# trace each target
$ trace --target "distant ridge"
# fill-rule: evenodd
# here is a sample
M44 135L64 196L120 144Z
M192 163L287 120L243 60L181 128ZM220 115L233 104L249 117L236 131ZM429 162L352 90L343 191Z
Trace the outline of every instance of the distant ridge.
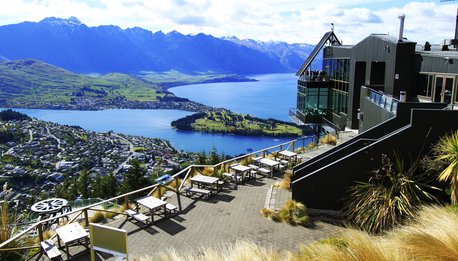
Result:
M141 71L163 71L176 70L189 73L202 72L249 74L293 72L297 70L312 48L308 45L300 44L275 43L271 42L265 43L252 41L218 38L200 33L196 35L184 35L175 31L165 34L160 31L154 33L138 27L130 28L124 30L117 26L107 25L92 27L87 26L74 16L68 19L49 17L39 22L29 22L0 26L0 54L12 60L29 58L38 59L74 72L83 73L107 73L112 72L133 73Z

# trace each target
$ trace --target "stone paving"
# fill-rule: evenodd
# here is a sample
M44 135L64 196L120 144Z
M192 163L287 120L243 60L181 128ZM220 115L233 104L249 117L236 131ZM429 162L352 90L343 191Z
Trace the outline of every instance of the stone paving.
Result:
M259 176L256 180L249 181L237 189L226 187L221 192L207 200L190 198L181 196L183 211L174 217L167 219L156 217L153 225L145 227L135 221L127 220L122 216L107 225L117 228L126 229L128 233L128 241L129 257L143 256L147 255L153 257L162 252L172 248L180 252L185 251L190 254L197 255L202 247L221 247L222 245L234 243L238 240L252 241L259 245L272 249L296 251L299 244L307 244L320 239L334 236L339 233L340 227L327 219L318 217L312 218L312 223L309 227L295 226L271 221L265 218L260 214L260 210L267 204L272 208L280 208L286 200L291 199L291 192L280 188L272 188L272 184L282 179L278 176L273 178ZM90 255L86 254L72 260L88 260ZM166 200L177 206L177 200L175 196ZM323 153L327 146L322 146L313 153ZM115 260L115 258L104 255L103 260ZM340 138L344 140L352 137L351 133L348 135ZM63 253L64 259L67 256Z

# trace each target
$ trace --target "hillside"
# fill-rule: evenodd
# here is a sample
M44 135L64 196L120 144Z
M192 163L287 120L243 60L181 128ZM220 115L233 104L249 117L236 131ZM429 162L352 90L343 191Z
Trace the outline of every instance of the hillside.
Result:
M76 18L64 19L49 17L37 23L29 22L0 26L0 39L8 39L8 41L0 41L0 55L11 60L31 58L41 60L77 73L108 73L112 72L135 73L142 71L163 71L176 70L189 73L201 72L247 74L294 72L299 68L309 52L310 48L305 45L266 45L262 48L257 48L204 34L186 35L173 31L166 34L160 31L154 33L139 27L124 29L111 25L88 27ZM283 52L286 46L288 53Z
M179 109L194 111L201 111L209 107L196 103L184 98L177 97L166 89L172 86L200 83L228 81L253 81L245 77L237 75L213 74L202 74L194 75L181 73L174 71L160 73L154 72L141 72L135 76L119 73L112 73L104 75L90 76L77 74L38 60L26 59L10 61L0 61L0 107L45 108L94 110L112 108Z
M189 130L212 133L224 133L241 135L264 136L279 136L296 137L302 135L302 130L293 124L272 119L262 119L250 115L234 113L228 110L224 111L203 112L190 115L172 122L171 125L180 130Z
M80 102L92 103L99 102L109 103L122 99L134 101L158 101L159 98L165 95L161 88L155 85L134 77L122 74L110 74L98 77L92 77L79 75L55 66L36 60L26 59L28 60L4 61L0 61L0 105L8 107L45 107L53 105L57 106L76 105Z

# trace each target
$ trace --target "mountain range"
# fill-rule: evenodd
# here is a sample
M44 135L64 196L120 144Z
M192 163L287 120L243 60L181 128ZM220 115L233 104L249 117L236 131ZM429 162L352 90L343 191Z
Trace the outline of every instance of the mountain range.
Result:
M145 71L165 71L174 70L190 73L200 72L250 74L294 72L298 69L314 47L306 44L290 44L282 42L261 42L253 40L241 40L234 37L219 38L201 33L196 35L185 35L175 31L164 33L160 31L154 33L138 27L130 28L124 30L117 26L111 25L88 27L75 17L65 19L50 17L38 22L29 22L0 26L0 60L33 59L38 59L77 73L109 73L113 72L134 73Z

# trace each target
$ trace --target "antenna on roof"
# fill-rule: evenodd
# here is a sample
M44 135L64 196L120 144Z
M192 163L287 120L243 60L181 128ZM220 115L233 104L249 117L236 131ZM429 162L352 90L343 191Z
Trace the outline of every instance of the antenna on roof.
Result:
M331 23L331 30L333 33L334 29L334 23Z

